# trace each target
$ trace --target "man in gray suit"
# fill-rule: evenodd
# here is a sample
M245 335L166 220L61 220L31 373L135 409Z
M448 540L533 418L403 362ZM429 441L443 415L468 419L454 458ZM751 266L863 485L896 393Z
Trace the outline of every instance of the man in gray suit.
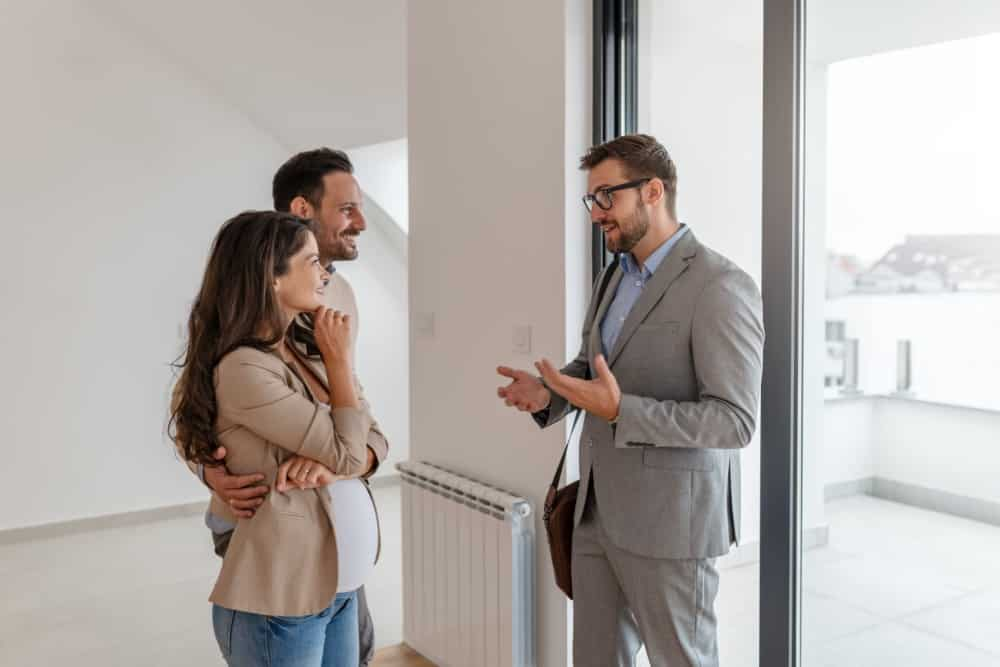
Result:
M764 336L760 293L752 279L729 260L699 243L691 229L675 220L676 169L666 150L652 136L628 135L589 149L580 166L589 172L585 204L618 259L599 277L585 320L580 354L560 371L545 359L535 365L542 378L506 367L497 370L512 381L497 391L507 404L531 413L542 427L552 426L577 407L587 413L580 441L580 487L576 509L572 559L574 600L574 666L633 665L640 643L644 643L652 666L718 666L717 632L714 605L719 579L715 563L738 540L740 519L740 450L752 441L758 412ZM607 284L598 303L599 286Z

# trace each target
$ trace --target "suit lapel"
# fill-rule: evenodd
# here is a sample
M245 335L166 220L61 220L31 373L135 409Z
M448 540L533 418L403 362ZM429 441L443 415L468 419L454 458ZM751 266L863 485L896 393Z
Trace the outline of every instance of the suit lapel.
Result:
M609 353L608 364L613 365L638 327L662 298L673 282L686 271L692 258L697 254L698 243L689 229L666 257L643 290L638 300L632 308L615 343L614 349Z
M601 332L601 326L608 308L614 299L618 288L623 277L620 260L608 285L603 294L602 299L595 314L594 319L591 324L588 345L588 362L592 362L593 358L597 353L602 351Z

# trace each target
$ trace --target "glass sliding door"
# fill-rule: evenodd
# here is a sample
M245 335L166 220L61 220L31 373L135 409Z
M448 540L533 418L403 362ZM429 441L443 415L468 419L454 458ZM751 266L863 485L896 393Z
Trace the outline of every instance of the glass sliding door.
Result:
M807 25L803 67L802 237L803 241L801 387L802 664L808 667L835 665L1000 665L1000 575L995 561L1000 549L1000 390L1000 348L995 344L1000 318L1000 139L1000 7L994 2L933 3L920 0L875 0L865 3L806 0Z
M845 3L832 0L766 0L764 80L764 295L769 348L765 361L761 645L762 665L1000 665L1000 583L995 562L1000 545L1000 494L994 479L1000 460L1000 402L995 388L1000 354L993 340L1000 313L1000 207L996 194L1000 137L995 121L1000 111L1000 4L963 1L959 6L915 0Z

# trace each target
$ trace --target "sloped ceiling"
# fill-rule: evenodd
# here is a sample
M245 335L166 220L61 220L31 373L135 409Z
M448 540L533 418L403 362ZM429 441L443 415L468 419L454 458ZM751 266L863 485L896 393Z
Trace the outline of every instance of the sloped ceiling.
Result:
M406 0L283 0L279 2L260 0L172 0L168 2L130 2L126 0L89 0L94 7L133 31L222 97L291 152L323 144L347 149L403 138L406 134Z

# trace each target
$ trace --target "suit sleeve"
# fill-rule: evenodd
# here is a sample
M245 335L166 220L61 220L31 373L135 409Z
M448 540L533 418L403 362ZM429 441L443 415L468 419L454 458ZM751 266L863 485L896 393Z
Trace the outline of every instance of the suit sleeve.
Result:
M283 377L275 371L250 362L224 359L218 368L217 395L219 414L288 451L320 462L339 475L357 476L365 472L367 440L372 421L366 410L351 408L326 408L316 404L287 385Z
M616 448L637 446L733 449L746 447L750 443L755 431L760 399L764 334L760 293L752 279L741 271L729 271L706 286L695 307L691 336L693 360L699 395L696 401L659 401L651 398L626 394L622 396L618 420L614 427Z

